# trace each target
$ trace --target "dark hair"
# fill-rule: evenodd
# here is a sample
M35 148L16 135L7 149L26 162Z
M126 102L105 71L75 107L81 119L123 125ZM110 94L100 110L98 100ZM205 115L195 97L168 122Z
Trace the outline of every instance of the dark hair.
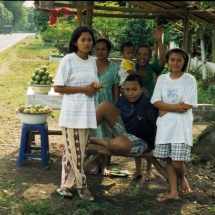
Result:
M104 38L100 38L96 40L95 45L98 43L103 42L105 43L109 52L111 51L111 43L108 39Z
M85 26L81 26L77 27L73 32L69 43L69 53L76 52L77 52L78 49L76 45L75 44L81 35L81 34L85 32L89 32L91 34L93 42L93 44L92 48L95 44L95 40L93 32L89 27ZM91 50L90 53L88 54L91 54Z
M150 47L146 45L142 45L138 46L135 53L136 53L136 56L140 48L147 48L149 52L150 58L152 55L152 51Z
M134 47L135 49L135 45L131 42L126 42L122 43L122 44L120 48L120 52L123 52L125 47Z
M179 48L174 48L172 49L171 49L167 52L166 56L166 60L167 64L170 57L171 54L174 53L178 53L182 55L180 56L182 56L184 60L184 64L182 70L182 72L185 72L186 69L188 64L189 58L188 54L183 50Z
M141 76L140 76L136 74L130 74L132 75L128 75L125 80L124 83L124 84L128 81L137 81L141 87L142 89L143 85L143 84Z

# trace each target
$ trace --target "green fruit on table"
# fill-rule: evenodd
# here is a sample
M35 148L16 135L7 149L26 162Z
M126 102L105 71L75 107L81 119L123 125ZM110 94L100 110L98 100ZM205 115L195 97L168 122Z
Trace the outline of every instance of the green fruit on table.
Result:
M40 81L40 85L45 85L47 83L44 81Z
M47 67L43 65L42 67L41 65L41 71L42 69L45 73L47 71Z
M36 80L36 74L32 74L31 78L32 80Z
M51 74L47 71L46 70L45 74L47 77Z
M25 113L30 113L30 109L27 109L27 108L22 112Z
M41 79L42 79L40 75L37 75L36 77L36 81L41 81Z
M39 71L39 76L41 76L41 77L45 75L45 72L42 70Z
M34 81L34 84L37 85L39 84L39 81Z
M49 81L52 81L53 77L52 75L49 75L48 78Z
M45 81L49 80L48 79L48 78L45 74L43 77L42 75L42 80Z
M51 85L51 81L47 80L49 81L46 81L46 85Z
M41 69L37 68L35 70L35 74L38 75L40 70Z
M36 81L32 80L31 79L30 84L34 84L34 82Z

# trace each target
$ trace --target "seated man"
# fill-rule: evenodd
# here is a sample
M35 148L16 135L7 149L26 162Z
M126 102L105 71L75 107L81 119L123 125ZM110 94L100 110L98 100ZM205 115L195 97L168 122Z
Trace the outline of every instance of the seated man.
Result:
M154 145L156 132L156 122L158 115L158 110L151 104L149 96L144 94L142 87L143 87L142 80L140 76L136 74L130 74L125 80L124 94L113 104L109 102L103 102L99 104L96 108L96 112L97 124L99 125L102 121L106 121L110 130L114 133L115 138L90 138L90 143L101 145L105 147L112 153L123 156L130 155L135 157L141 155L145 151L154 149ZM134 177L142 176L141 162L141 158L135 158L136 170L131 176ZM150 161L151 160L147 160L147 177L153 177L152 169L152 165Z

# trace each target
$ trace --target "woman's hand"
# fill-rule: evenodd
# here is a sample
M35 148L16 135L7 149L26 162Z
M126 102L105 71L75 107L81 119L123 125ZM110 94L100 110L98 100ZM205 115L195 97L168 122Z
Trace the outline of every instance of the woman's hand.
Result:
M91 85L93 84L88 84L90 85L85 86L84 92L87 96L91 97L95 95L98 90Z
M104 87L104 85L100 82L92 82L91 85L94 89L99 89Z

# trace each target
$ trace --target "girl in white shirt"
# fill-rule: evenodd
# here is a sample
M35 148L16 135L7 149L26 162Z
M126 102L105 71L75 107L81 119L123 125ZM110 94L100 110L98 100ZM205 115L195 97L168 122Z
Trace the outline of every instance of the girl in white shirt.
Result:
M187 194L191 192L191 189L185 176L185 172L184 161L189 161L190 157L191 146L193 145L192 132L193 117L192 112L192 107L197 107L197 86L195 77L185 72L189 59L187 53L177 47L168 51L166 58L170 71L169 73L159 76L155 87L151 102L155 107L159 109L159 116L157 120L157 130L155 144L154 156L166 159L168 179L170 187L170 193L164 196L157 197L157 202L163 202L171 200L177 200L179 199L177 182L179 181L182 194Z
M79 197L93 201L94 199L87 186L85 173L83 168L86 149L88 144L89 134L91 129L97 128L94 100L94 96L95 94L101 86L98 82L96 63L94 58L90 56L91 50L95 43L94 35L91 29L85 26L80 26L75 29L73 33L69 44L70 54L67 54L61 61L54 82L54 88L55 92L64 94L62 104L58 125L62 127L62 134L64 147L64 151L62 159L62 166L61 187L56 190L62 196L72 197L71 189L77 189Z

